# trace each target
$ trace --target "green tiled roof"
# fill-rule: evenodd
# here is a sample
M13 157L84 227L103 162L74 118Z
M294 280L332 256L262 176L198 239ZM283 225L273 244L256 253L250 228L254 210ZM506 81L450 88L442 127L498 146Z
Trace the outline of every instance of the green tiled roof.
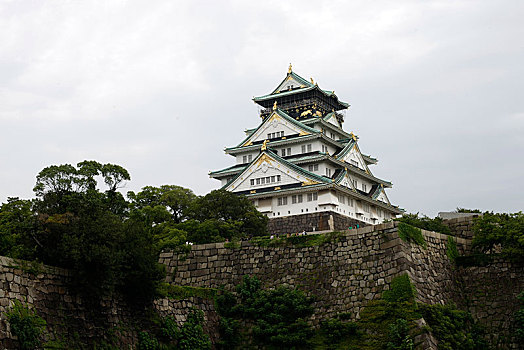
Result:
M241 171L245 169L248 165L249 164L235 164L235 165L219 170L210 172L209 175L217 175L233 171Z
M315 85L300 76L292 71L285 76L287 77L283 79L278 85L271 93L271 94L275 94L277 91L278 87L279 87L291 76L294 80L307 87L311 87Z
M252 98L255 102L268 100L276 97L280 97L290 95L297 93L305 92L317 89L325 95L329 97L333 97L336 98L337 102L346 108L350 106L348 103L343 102L339 100L334 91L324 90L319 88L317 84L313 84L300 76L293 72L291 72L286 75L286 78L269 94ZM295 80L303 85L307 86L282 92L278 92L277 89L291 76Z
M352 148L355 144L357 142L353 139L350 139L349 141L343 149L335 155L338 158L336 159L344 157Z

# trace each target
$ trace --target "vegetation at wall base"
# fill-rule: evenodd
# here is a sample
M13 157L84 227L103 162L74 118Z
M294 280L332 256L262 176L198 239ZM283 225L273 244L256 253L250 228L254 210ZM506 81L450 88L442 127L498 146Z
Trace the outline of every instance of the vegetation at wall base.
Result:
M471 315L467 311L458 310L452 305L439 305L417 304L422 315L430 327L432 333L439 342L439 349L449 350L476 349L490 349L487 343L484 339L484 330L479 324L475 323Z
M517 298L520 302L520 309L514 314L515 326L515 336L518 341L522 344L524 344L524 291L517 296Z
M207 350L211 349L211 342L208 335L204 331L203 327L204 315L202 310L192 309L188 315L186 320L180 328L173 317L159 318L154 320L151 329L139 332L137 350L173 350L177 349L186 350Z
M37 315L36 311L25 304L17 300L15 300L12 306L5 314L6 318L9 323L12 334L16 336L18 340L19 348L22 350L27 350L34 349L42 345L43 337L46 327L46 321Z

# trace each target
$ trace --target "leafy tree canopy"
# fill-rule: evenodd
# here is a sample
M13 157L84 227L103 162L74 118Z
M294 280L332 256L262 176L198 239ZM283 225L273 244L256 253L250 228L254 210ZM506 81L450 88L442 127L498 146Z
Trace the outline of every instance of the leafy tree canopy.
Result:
M476 219L474 229L475 232L473 242L473 248L480 252L487 253L499 252L524 260L524 214L521 212L511 214L505 213L499 213L487 212Z

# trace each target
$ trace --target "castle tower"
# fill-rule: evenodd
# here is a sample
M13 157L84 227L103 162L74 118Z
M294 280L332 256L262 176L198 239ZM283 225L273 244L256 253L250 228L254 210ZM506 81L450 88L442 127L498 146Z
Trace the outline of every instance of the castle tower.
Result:
M339 100L334 91L323 90L311 79L307 80L293 72L290 64L286 77L270 94L253 98L254 102L261 106L260 114L261 122L257 128L246 130L246 137L238 145L226 148L225 153L236 157L236 165L210 173L211 177L221 180L223 189L245 195L254 201L256 208L270 218L269 230L273 233L289 233L301 231L341 230L360 225L377 224L401 214L402 210L391 204L384 189L391 187L391 183L373 176L368 166L376 164L376 159L361 153L356 135L343 130L344 115L350 105Z

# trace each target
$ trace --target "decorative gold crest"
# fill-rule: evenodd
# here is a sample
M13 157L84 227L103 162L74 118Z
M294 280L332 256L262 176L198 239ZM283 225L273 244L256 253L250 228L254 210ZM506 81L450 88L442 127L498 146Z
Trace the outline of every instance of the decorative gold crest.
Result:
M307 180L303 182L302 181L302 186L307 186L312 185L319 184L319 182L309 179Z

